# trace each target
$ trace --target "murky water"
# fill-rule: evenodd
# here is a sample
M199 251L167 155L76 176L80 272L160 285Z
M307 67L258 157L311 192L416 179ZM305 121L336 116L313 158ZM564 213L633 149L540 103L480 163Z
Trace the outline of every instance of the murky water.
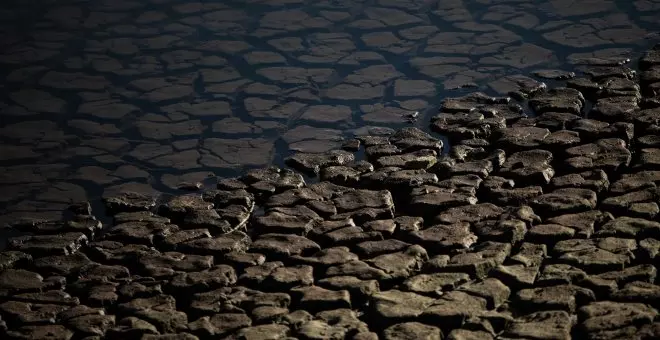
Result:
M182 182L214 183L210 175L232 176L252 167L279 164L290 151L320 152L338 147L343 141L372 127L397 127L414 124L427 130L429 118L443 98L477 89L489 93L506 93L512 85L507 76L545 69L574 70L576 61L585 57L612 56L636 58L638 52L657 42L660 29L660 0L535 0L349 1L223 1L137 0L53 1L5 1L0 12L0 191L0 225L21 218L56 218L70 202L88 200L95 202L103 195L121 190L176 192ZM421 114L415 123L408 122L407 114L417 111Z

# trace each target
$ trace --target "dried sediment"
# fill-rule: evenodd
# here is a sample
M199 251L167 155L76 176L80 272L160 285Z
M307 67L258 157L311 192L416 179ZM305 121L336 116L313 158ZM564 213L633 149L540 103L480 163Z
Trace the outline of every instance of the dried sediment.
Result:
M88 204L76 204L69 220L14 224L23 236L13 237L0 255L0 331L6 339L216 339L419 339L597 339L660 338L660 286L655 284L660 246L660 148L657 142L660 121L659 46L642 56L639 76L623 65L589 67L584 78L571 79L565 87L551 89L526 81L516 97L528 101L534 116L509 97L494 98L478 93L446 100L431 127L447 136L452 148L417 128L405 128L387 136L363 136L347 144L347 151L364 148L367 159L358 161L350 151L294 155L287 163L301 171L318 174L322 181L309 184L295 171L275 168L255 169L236 179L223 179L214 190L158 200L141 194L122 194L104 200L115 223L104 227L94 217ZM593 83L597 91L585 91L585 83ZM596 105L585 113L588 100Z

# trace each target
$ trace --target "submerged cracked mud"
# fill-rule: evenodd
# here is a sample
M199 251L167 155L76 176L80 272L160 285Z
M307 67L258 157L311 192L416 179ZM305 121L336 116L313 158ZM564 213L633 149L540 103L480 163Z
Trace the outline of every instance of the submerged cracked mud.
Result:
M0 263L0 337L4 339L503 339L660 339L660 287L655 282L660 256L660 45L635 55L660 12L657 1L551 1L535 9L523 4L459 1L320 2L307 6L295 1L248 2L261 14L252 17L242 3L155 1L99 1L86 12L75 6L46 6L29 43L8 39L0 63L14 66L3 72L1 182L3 194ZM532 31L540 40L522 39L521 31ZM83 39L84 54L68 55ZM574 67L557 66L558 52ZM2 19L16 20L11 12L0 11ZM84 28L85 38L73 33Z

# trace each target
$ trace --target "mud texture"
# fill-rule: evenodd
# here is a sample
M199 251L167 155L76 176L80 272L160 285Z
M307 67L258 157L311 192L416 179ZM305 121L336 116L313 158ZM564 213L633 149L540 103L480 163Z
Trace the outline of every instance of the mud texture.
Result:
M660 248L660 141L660 48L660 44L640 57L637 73L617 59L590 60L584 76L568 80L565 87L552 87L523 76L508 97L493 97L477 92L446 100L431 121L431 129L447 137L443 141L415 127L362 136L339 149L321 153L295 153L285 163L297 171L272 167L249 171L238 178L220 178L215 189L184 195L158 197L128 192L106 197L104 203L113 225L105 226L95 218L89 202L71 204L63 220L15 223L6 249L0 255L0 310L2 339L584 339L660 339L660 286L655 284Z
M4 0L0 8L0 227L20 219L59 219L70 202L89 201L99 216L103 213L100 199L126 191L179 194L203 185L213 187L215 176L230 177L244 174L246 170L272 165L282 166L291 152L323 152L340 147L351 138L372 134L376 127L396 130L411 125L426 131L442 100L476 91L503 96L530 80L520 75L541 77L551 88L584 73L584 63L609 64L601 59L634 59L657 40L660 29L660 0L196 0ZM625 91L626 84L618 83L611 91ZM0 243L7 238L0 229ZM587 89L594 84L578 83Z

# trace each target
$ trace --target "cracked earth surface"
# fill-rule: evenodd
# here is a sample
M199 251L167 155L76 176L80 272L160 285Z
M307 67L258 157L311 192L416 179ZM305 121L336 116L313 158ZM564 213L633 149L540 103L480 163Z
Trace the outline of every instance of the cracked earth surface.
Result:
M660 339L660 288L655 284L660 246L660 44L654 47L660 4L656 1L443 1L301 1L189 2L155 0L48 3L38 9L24 5L0 12L3 34L0 109L2 217L0 264L0 333L8 339Z

